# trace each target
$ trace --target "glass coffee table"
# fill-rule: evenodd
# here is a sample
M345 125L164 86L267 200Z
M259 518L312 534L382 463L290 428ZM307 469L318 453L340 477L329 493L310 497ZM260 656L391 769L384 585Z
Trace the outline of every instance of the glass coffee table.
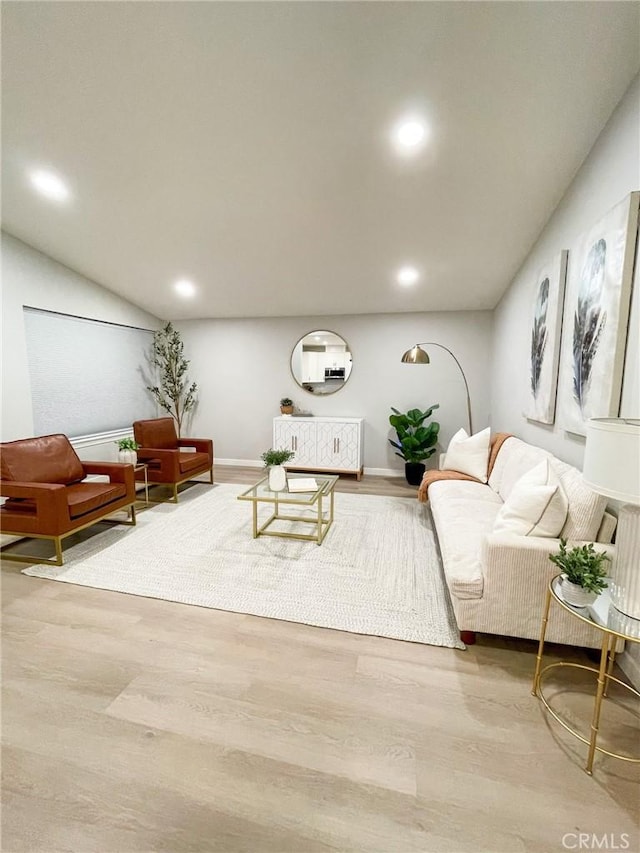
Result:
M337 475L313 475L318 488L314 491L292 492L286 490L274 492L269 487L267 474L261 480L245 492L238 496L238 500L250 501L252 506L253 538L265 535L314 541L320 546L333 522L334 516L334 487L339 478ZM290 527L294 525L313 525L315 529L310 533L279 529L276 522L288 522ZM258 508L261 503L272 508L271 515L259 525ZM287 480L303 479L302 475L287 474ZM309 479L308 474L304 479Z

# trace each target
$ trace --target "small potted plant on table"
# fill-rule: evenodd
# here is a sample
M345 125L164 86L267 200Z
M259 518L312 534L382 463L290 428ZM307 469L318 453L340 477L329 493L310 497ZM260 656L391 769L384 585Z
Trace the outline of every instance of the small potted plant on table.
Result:
M118 446L119 450L118 455L118 462L136 465L137 463L137 450L140 446L133 437L125 437L115 442Z
M293 412L293 402L289 397L285 397L280 400L280 408L281 414L286 415L291 415Z
M603 564L611 558L604 552L596 552L592 543L580 546L567 550L565 539L561 539L559 553L549 555L549 559L561 569L561 588L562 596L567 603L576 607L584 607L593 602L596 598L608 585L606 581L607 573Z
M268 469L269 483L269 488L273 491L281 491L286 489L286 471L283 465L295 456L294 452L287 449L273 449L271 448L263 453L261 457L265 465Z

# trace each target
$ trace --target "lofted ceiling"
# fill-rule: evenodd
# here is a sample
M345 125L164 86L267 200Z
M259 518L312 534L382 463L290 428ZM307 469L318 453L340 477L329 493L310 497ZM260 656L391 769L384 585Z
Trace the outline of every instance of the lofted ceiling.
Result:
M599 2L285 2L54 2L3 2L3 227L10 233L161 318L312 315L494 308L639 67L639 4ZM398 157L390 143L390 127L406 115L421 116L428 124L428 144L414 157ZM29 184L29 169L50 168L67 182L72 196L61 204L40 197ZM394 273L408 263L421 273L417 284L400 288ZM179 277L194 281L195 297L181 300L171 286Z

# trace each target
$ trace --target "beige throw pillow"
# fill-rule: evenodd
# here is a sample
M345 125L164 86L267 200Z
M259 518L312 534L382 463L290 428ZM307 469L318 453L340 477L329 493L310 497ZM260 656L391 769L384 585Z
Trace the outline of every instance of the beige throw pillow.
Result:
M544 460L525 474L517 481L497 515L493 530L498 533L508 533L518 535L556 538L562 529L567 516L568 500L559 479L548 460Z
M469 437L462 427L452 438L447 449L442 467L443 469L457 471L476 478L486 484L490 445L490 427Z

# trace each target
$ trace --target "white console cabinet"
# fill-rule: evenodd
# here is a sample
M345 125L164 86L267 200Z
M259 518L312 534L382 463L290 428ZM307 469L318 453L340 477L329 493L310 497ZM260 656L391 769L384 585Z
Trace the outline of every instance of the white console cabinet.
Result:
M313 417L285 417L274 417L273 430L273 448L278 449L290 449L296 454L287 467L293 469L347 473L355 473L358 480L362 477L363 463L363 418Z

